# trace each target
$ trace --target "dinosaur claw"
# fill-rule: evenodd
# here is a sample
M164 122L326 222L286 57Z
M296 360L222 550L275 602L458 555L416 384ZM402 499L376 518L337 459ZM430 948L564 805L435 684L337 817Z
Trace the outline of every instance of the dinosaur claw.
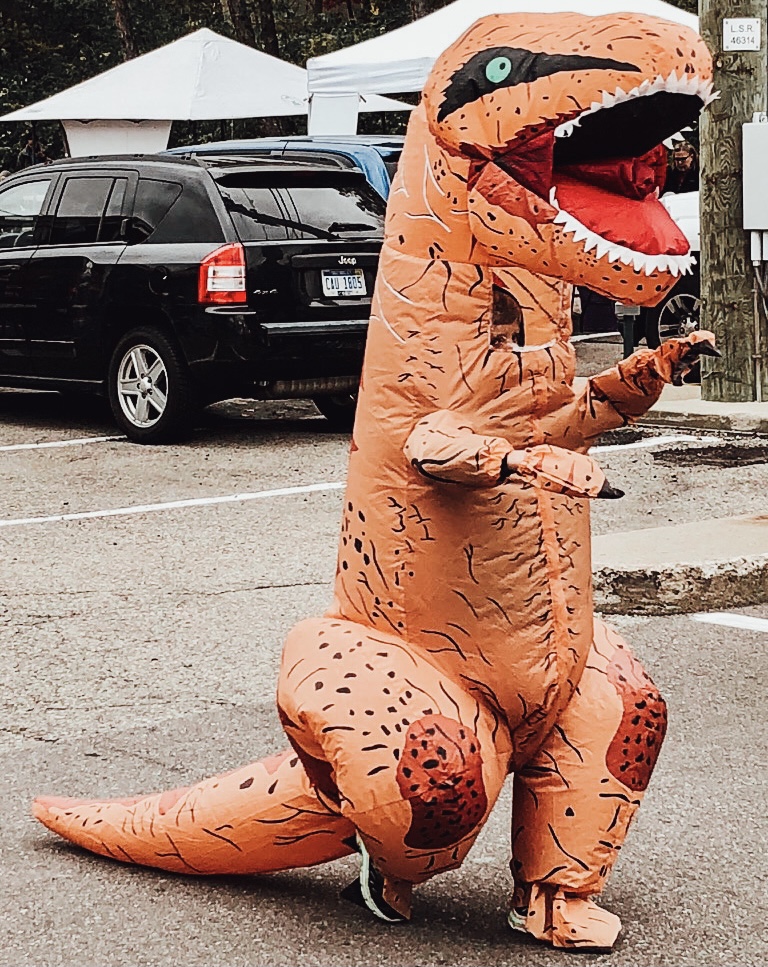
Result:
M617 499L624 496L625 492L620 489L612 487L607 480L605 480L600 491L597 495L598 498Z
M703 340L695 344L695 348L698 354L701 355L715 357L721 357L722 355L720 351L708 340Z

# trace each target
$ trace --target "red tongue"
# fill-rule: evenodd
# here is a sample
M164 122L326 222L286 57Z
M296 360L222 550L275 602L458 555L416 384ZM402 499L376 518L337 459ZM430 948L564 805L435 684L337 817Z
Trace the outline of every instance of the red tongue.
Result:
M561 170L557 170L555 174L558 205L589 229L605 239L641 253L652 255L664 254L683 255L689 253L689 245L681 230L671 218L662 204L653 195L647 195L640 200L631 198L601 186L585 182L583 174L579 180L561 174Z
M656 187L656 180L654 170L639 159L627 159L618 161L580 165L569 165L558 169L558 174L562 173L574 179L632 199L643 199L653 192Z
M559 166L558 171L572 178L630 198L640 200L648 196L657 188L663 191L667 166L666 151L663 145L659 145L640 157L622 159L578 165Z

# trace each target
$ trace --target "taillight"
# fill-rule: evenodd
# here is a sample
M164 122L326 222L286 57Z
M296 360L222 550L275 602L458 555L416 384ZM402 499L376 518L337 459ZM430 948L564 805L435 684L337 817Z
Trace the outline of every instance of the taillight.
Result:
M198 302L202 304L224 304L243 303L247 302L245 255L243 246L239 243L230 243L219 248L204 258L199 266L198 285Z

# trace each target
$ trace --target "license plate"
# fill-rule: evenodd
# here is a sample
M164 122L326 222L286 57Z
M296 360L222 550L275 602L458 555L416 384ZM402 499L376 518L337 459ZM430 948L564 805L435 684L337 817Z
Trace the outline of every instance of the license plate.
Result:
M329 297L366 296L366 290L365 277L362 269L346 270L335 270L330 269L321 271L321 276L323 295Z

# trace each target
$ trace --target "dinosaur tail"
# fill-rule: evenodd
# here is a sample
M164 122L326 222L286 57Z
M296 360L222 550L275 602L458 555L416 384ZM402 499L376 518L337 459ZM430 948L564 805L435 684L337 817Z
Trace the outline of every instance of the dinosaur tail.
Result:
M38 797L33 804L33 815L49 829L78 846L113 859L185 874L256 874L314 865L352 853L348 840L354 837L354 827L345 819L327 809L315 793L297 756L289 751L191 786L157 794L126 799L102 800Z

